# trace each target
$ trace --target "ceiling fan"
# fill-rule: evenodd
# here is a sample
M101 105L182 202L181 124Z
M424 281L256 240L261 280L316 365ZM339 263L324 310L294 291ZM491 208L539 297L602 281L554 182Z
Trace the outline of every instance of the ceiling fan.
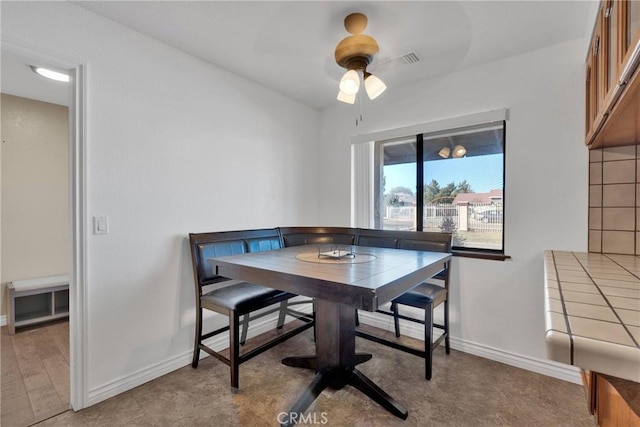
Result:
M337 99L342 102L354 104L356 100L356 95L360 88L361 82L364 82L365 90L370 99L375 99L386 90L386 86L382 80L368 72L367 68L379 50L378 44L374 38L363 33L368 23L367 17L361 13L352 13L344 19L344 27L351 35L346 37L339 42L335 49L335 59L336 63L347 70L340 81Z

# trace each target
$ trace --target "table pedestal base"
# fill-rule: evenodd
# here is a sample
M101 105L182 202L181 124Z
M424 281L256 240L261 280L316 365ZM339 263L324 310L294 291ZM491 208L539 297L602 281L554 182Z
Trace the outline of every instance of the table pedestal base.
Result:
M308 356L302 356L288 357L283 359L281 363L287 366L299 368L309 369L313 370L318 371L317 362L317 357L314 355L310 355ZM373 355L366 353L355 353L355 365L363 363L371 359Z
M304 412L324 389L328 387L339 389L348 384L354 387L376 402L394 415L402 419L408 418L408 411L372 381L362 373L356 369L350 371L346 371L340 368L336 368L331 370L317 373L314 379L311 383L305 390L288 412L287 422L280 425L283 426L291 426L295 424L295 420L301 419Z
M318 299L316 303L316 356L290 357L283 359L282 363L288 366L309 369L316 371L316 376L289 411L285 422L281 426L289 426L294 425L322 391L328 387L340 389L347 385L351 385L369 397L397 417L405 420L408 416L408 411L361 372L355 369L355 365L368 361L372 358L372 354L355 353L355 308Z

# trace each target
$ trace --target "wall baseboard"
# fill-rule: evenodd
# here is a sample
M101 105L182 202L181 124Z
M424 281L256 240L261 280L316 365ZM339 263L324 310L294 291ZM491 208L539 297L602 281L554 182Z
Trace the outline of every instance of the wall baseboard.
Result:
M551 377L577 384L582 384L579 369L574 367L547 360L534 358L471 342L451 337L451 345L453 349ZM191 363L192 351L190 350L159 363L147 367L94 388L89 391L87 407L95 404L186 366ZM252 323L248 334L249 338L274 329L277 323L277 314ZM361 322L381 329L391 331L393 327L392 319L387 320L363 311L359 311L359 317ZM205 341L206 345L217 351L227 348L229 344L227 335L220 335ZM403 334L422 340L423 332L418 326L402 324ZM302 307L299 311L310 313L312 307ZM210 357L205 352L201 352L201 358Z
M144 368L89 390L87 406L90 406L122 393L181 368L191 364L193 354L191 349L176 356L170 358L164 361ZM248 338L256 336L276 328L278 317L278 312L273 315L265 317L251 322L248 332ZM220 351L229 347L229 342L228 335L221 334L204 341L205 344L216 351ZM307 307L295 307L296 311L304 312L309 314L313 312L310 305ZM210 356L201 350L200 359Z
M574 366L567 365L544 359L540 359L511 352L454 337L450 337L450 342L451 348L456 350L530 371L569 382L581 385L582 383L580 369ZM393 331L393 322L391 317L376 315L366 312L358 311L360 322L372 326L389 331ZM406 322L401 324L402 333L413 338L423 340L424 332L420 326Z
M6 326L7 324L7 317L6 315L2 315L1 317L0 315L0 326Z

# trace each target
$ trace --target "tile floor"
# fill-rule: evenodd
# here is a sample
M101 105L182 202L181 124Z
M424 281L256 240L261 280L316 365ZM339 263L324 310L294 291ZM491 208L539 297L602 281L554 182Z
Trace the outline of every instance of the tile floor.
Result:
M7 327L1 327L1 352L0 424L7 427L31 425L69 409L70 378L69 369L69 330L67 320L34 327L20 328L14 336L7 335Z
M587 412L583 389L579 386L453 350L448 357L440 347L435 352L433 379L429 382L423 379L423 359L358 338L358 351L371 352L374 358L358 368L409 409L409 418L405 421L396 418L356 390L348 386L342 390L323 392L307 412L309 425L344 426L545 426L594 426L594 420ZM278 426L278 414L287 410L312 379L313 374L309 371L284 366L279 362L285 356L307 354L313 351L312 331L307 331L240 366L240 391L234 394L229 389L229 370L225 365L210 357L202 360L197 371L188 366L79 412L68 411L37 424L42 426Z

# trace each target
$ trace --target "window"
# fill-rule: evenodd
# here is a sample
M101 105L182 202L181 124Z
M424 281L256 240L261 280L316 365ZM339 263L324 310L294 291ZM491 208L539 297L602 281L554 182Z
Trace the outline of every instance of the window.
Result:
M453 233L454 250L475 250L504 253L503 225L504 215L504 173L505 121L501 120L477 125L428 132L406 137L399 137L377 141L374 145L374 198L373 203L375 228L384 229L430 231L449 231Z

